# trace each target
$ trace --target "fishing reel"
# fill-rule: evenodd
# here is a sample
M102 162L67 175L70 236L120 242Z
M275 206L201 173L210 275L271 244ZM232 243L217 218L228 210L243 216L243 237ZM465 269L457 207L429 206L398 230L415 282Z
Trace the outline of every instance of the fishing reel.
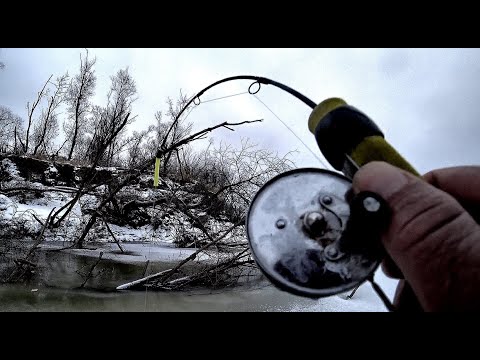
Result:
M257 264L270 281L283 290L299 295L314 298L335 295L355 288L368 279L372 278L384 255L380 240L381 233L389 219L389 209L384 200L375 193L363 192L354 196L350 179L335 172L321 169L309 168L302 168L283 173L270 180L258 191L250 205L246 222L247 234L253 256Z

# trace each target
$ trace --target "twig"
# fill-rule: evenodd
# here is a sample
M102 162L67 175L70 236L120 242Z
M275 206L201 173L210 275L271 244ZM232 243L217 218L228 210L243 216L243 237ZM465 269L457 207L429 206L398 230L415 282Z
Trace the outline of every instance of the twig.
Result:
M31 214L38 223L43 227L45 226L45 225L36 215L32 210Z
M224 122L208 128L206 128L177 142L166 149L162 150L157 153L157 157L160 157L161 153L165 154L172 151L181 146L192 141L196 140L200 137L216 129L221 127L236 126L258 122L262 122L264 119L256 119L258 120L245 121L236 123L232 123Z
M228 234L235 228L241 224L241 222L235 224L227 230L224 234L220 236L216 239L214 239L210 236L202 224L200 229L204 232L211 241L203 246L198 250L194 253L189 256L178 264L172 269L167 273L164 279L162 279L162 282L164 282L168 279L182 266L188 262L194 259L195 259L198 254L211 246L215 244L222 239Z
M246 249L240 253L236 255L231 259L228 259L220 263L214 265L199 273L192 275L173 280L161 287L171 286L180 283L173 288L173 290L176 290L187 285L192 282L206 277L213 271L219 272L220 271L225 271L232 267L238 267L249 264L255 264L253 259L244 260L246 261L237 262L239 259L247 255L240 256L249 249Z
M142 277L145 277L148 267L149 263L149 260L147 259L143 273Z
M37 237L35 241L34 245L29 251L25 257L25 258L23 259L28 260L33 253L34 251L43 240L43 236L46 228L48 225L49 220L52 214L55 209L55 206L50 212L42 228L40 233Z
M98 264L101 260L103 255L103 251L101 252L100 253L99 258L97 260L90 270L86 277L84 281L79 288L83 288L87 281L91 278L92 274L93 271Z
M8 194L12 192L23 192L27 191L44 192L54 192L52 191L63 193L73 193L77 191L75 190L70 190L63 188L57 188L53 187L47 188L38 188L22 187L18 187L16 188L6 188L2 189L2 193L4 194Z
M14 262L17 264L23 264L28 265L32 267L36 267L37 265L27 260L23 259L14 259Z
M121 252L121 253L125 253L125 252L121 246L118 240L113 233L108 224L105 218L103 213L99 212L99 214L101 217L108 231L112 237L119 248Z

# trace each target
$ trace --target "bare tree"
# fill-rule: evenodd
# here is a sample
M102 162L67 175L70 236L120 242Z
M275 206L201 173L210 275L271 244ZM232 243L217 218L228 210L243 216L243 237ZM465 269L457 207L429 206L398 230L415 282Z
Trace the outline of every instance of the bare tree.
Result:
M132 135L128 138L127 154L125 162L127 168L132 169L140 166L150 159L152 155L153 151L148 151L149 144L150 144L156 140L153 135L154 131L154 127L152 124L148 129L141 131L134 131Z
M64 96L68 75L66 74L57 78L53 84L54 88L53 94L49 97L47 92L48 99L47 108L43 110L39 120L34 126L33 135L34 149L32 154L36 155L39 150L45 153L47 152L47 148L55 137L58 135L59 126L58 125L58 117L56 112L58 108L64 100Z
M90 134L91 138L86 155L91 163L95 162L96 158L99 164L108 166L112 161L114 155L120 143L120 139L125 133L125 126L135 118L127 118L131 111L132 104L136 99L136 84L126 68L125 70L119 70L115 76L111 77L112 82L110 90L108 94L108 102L105 108L97 106L93 107L92 111L91 126L92 131Z
M38 92L36 100L35 99L30 107L30 102L27 102L27 109L28 119L27 128L25 136L25 142L23 142L19 137L19 141L22 147L22 149L25 154L28 153L29 148L30 130L33 123L33 114L36 108L42 99L45 95L47 86L51 79L53 75L51 75L44 85L40 92Z
M171 126L169 130L164 137L162 144L165 148L185 137L191 132L192 127L192 123L186 124L185 122L186 116L178 118L181 109L187 104L189 100L180 90L180 95L175 105L171 98L167 98L168 109L167 114L171 120ZM165 156L164 163L164 170L166 173L173 152L171 152Z
M7 152L11 151L16 152L16 147L17 133L23 133L22 124L23 121L20 116L14 114L11 110L4 106L0 106L0 152Z
M90 99L94 94L96 83L96 78L94 68L96 58L89 60L87 52L84 60L80 54L80 69L78 74L74 76L67 90L66 101L68 105L68 122L66 122L64 128L69 144L69 148L67 157L68 161L72 159L79 135L86 123L85 117L89 110L90 106Z
M187 123L186 119L188 115L188 111L184 111L181 117L179 115L181 109L188 103L189 99L180 91L179 98L174 102L171 98L167 98L166 102L168 107L164 118L164 112L158 111L154 114L156 122L151 129L153 136L145 145L146 151L150 153L154 154L160 149L165 150L171 148L172 145L177 143L182 139L186 138L191 132L192 128L192 123ZM162 163L163 167L163 173L167 173L171 158L176 152L163 151L163 159Z
M134 132L128 141L127 157L126 161L127 167L134 167L139 166L149 159L155 154L165 140L166 148L191 134L192 124L185 122L186 117L182 116L178 121L174 121L181 107L185 105L188 100L181 92L179 98L175 103L171 98L167 98L166 102L168 106L165 118L162 111L157 111L154 115L155 121L155 125L150 125L148 129L138 132ZM162 162L163 166L163 173L167 172L171 157L175 152L166 152ZM174 123L175 126L167 137L167 132Z
M54 213L51 219L51 225L57 228L67 216L88 187L93 179L96 166L100 164L108 164L113 153L109 150L125 130L126 125L130 123L134 118L130 118L131 105L134 100L133 96L137 93L134 81L127 69L118 71L116 75L112 77L112 84L108 96L107 108L102 108L98 106L93 107L93 115L92 119L93 131L92 137L88 148L90 152L86 154L90 161L90 169L84 177L82 181L78 186L78 190L74 198L61 207L58 211ZM55 219L63 210L64 212L56 222Z

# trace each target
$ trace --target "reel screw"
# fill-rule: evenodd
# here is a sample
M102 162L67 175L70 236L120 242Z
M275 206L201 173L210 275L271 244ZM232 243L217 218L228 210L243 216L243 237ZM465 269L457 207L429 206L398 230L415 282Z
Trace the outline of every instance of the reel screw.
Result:
M321 202L326 205L330 205L333 201L333 199L329 196L324 196L321 198Z
M306 214L305 215L303 221L304 219L304 225L309 232L314 235L318 235L325 230L326 225L326 221L324 217L321 213L313 211Z
M365 209L366 210L370 212L377 212L380 208L381 205L380 205L379 201L378 201L372 197L366 197L363 201L363 206Z
M330 258L335 258L337 256L338 252L336 248L331 246L330 246L326 248L326 255Z
M335 261L339 260L345 256L345 254L339 251L335 245L333 243L325 248L325 255L327 259L331 261Z
M280 219L276 221L276 226L278 229L282 229L285 228L286 224L285 220L284 219Z

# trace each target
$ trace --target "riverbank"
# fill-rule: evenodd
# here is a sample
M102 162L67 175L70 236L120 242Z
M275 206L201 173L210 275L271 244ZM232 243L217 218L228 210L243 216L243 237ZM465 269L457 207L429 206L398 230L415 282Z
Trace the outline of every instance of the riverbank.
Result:
M123 187L109 203L99 209L99 205L108 195L114 184L125 170L114 168L96 168L90 189L79 190L85 175L85 168L21 156L7 156L0 161L0 251L0 283L24 282L32 286L58 287L64 289L87 288L105 291L113 290L123 284L182 265L165 283L157 284L161 288L177 288L184 285L211 288L231 286L238 281L254 279L258 271L249 255L243 220L230 218L224 201L213 200L211 191L198 181L178 182L167 177L161 177L158 187L153 188L151 173L141 174ZM58 210L60 224L47 220L54 210ZM200 248L204 249L183 264L185 260Z

